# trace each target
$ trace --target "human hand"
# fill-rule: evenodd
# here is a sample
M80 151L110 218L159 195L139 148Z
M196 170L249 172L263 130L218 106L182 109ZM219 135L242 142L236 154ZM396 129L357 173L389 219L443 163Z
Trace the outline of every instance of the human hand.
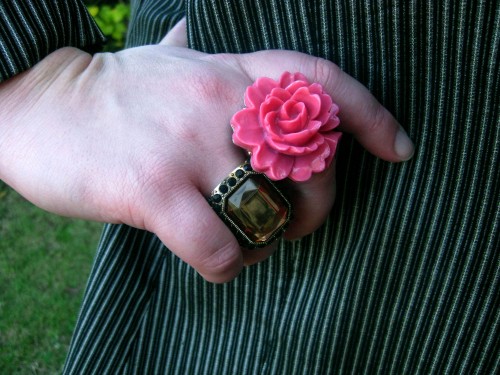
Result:
M319 59L316 67L312 67L317 82L327 82L326 91L333 95L334 100L341 108L340 114L341 122L338 129L351 134L371 153L387 161L394 162L406 161L412 157L414 150L414 146L404 130L387 110L358 82L344 73L336 66ZM295 216L284 236L288 239L296 239L311 233L324 223L335 201L335 158L331 166L322 173L313 175L309 181L298 183L289 180L285 181L288 195L292 199ZM182 19L162 40L161 44L187 48L186 20ZM246 263L251 264L261 261L269 256L274 250L273 246L263 250L254 250L245 254ZM261 62L256 58L254 62L250 57L246 69L252 70L252 76L257 77ZM275 71L273 65L267 68L274 72L272 78L277 79L285 69L281 66L281 61L276 60Z
M295 52L268 51L244 55L209 55L179 47L160 45L130 49L114 54L98 54L93 57L79 50L67 48L56 51L30 70L0 85L0 177L33 203L49 211L63 215L113 223L123 223L156 233L169 249L192 266L209 281L220 282L231 280L240 272L244 262L251 263L264 259L273 249L242 251L228 228L220 221L205 199L213 188L244 158L244 152L231 143L230 117L242 106L244 89L260 76L278 77L284 71L300 71L312 81L321 83L341 107L342 130L353 133L368 150L385 160L400 161L411 155L411 149L403 156L397 155L394 145L399 126L363 87L329 62ZM313 231L324 221L333 203L334 166L305 183L295 186L293 201L297 219L290 226L287 237L300 237Z

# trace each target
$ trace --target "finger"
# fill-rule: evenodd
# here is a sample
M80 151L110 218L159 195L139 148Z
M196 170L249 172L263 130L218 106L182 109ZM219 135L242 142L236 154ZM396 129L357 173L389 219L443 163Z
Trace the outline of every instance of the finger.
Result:
M323 224L332 209L335 199L335 159L329 168L321 173L313 175L310 180L299 183L288 181L287 190L291 191L291 196L293 211L293 218L284 236L287 239L295 239L303 237L313 232Z
M319 82L340 107L339 117L341 121L340 130L353 134L366 149L375 155L385 160L395 162L407 160L413 155L414 149L413 144L397 121L375 98L363 85L345 73L334 64L326 60L295 52L287 51L263 51L254 53L239 55L233 57L244 70L251 80L264 76L270 77L275 79L279 78L284 71L301 72L313 82Z
M243 266L243 259L240 247L231 232L218 217L206 200L195 187L190 186L173 198L161 205L155 205L157 210L150 228L170 250L191 266L208 281L218 283L230 281L239 274ZM169 207L164 209L160 207Z
M159 44L164 45L174 46L181 47L187 47L188 44L187 41L186 18L184 17L169 31Z

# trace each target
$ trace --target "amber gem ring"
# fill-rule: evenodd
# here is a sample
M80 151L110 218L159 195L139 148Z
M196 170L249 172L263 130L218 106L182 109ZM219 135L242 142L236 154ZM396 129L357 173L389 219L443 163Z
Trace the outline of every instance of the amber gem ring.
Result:
M248 159L232 171L212 192L208 200L210 205L235 236L242 247L249 249L259 248L267 246L282 236L290 221L292 213L292 208L289 201L278 188L265 174L254 171Z
M252 85L247 87L244 98L245 107L234 114L231 121L233 143L242 148L250 155L249 159L233 171L212 193L209 199L210 204L237 237L243 247L252 248L266 246L281 236L290 220L292 208L288 200L273 182L286 179L299 183L309 180L314 173L319 173L328 168L334 157L342 133L336 130L340 122L338 115L339 107L319 83L310 83L303 74L284 72L278 80L266 77L259 77Z

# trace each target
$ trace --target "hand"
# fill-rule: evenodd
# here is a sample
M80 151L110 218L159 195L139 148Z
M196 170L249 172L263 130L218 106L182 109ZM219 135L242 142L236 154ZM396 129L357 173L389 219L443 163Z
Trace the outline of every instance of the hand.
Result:
M180 47L158 45L130 49L114 54L98 54L93 57L71 47L54 52L33 68L0 85L0 177L33 203L49 211L63 215L113 223L123 223L153 232L177 255L192 266L209 281L220 282L231 280L239 273L243 265L264 259L273 249L242 252L230 231L218 218L205 199L213 188L245 157L243 151L232 144L229 119L242 106L244 89L260 76L278 77L284 71L300 71L312 81L320 82L341 107L343 130L353 133L368 150L388 161L401 161L412 155L411 147L399 155L394 146L399 126L392 116L376 102L366 89L329 62L295 52L269 51L243 55L209 55ZM294 186L299 198L294 201L298 220L292 224L287 236L300 237L316 229L325 219L333 203L332 188L335 172L333 167L304 184ZM180 41L179 27L166 39Z

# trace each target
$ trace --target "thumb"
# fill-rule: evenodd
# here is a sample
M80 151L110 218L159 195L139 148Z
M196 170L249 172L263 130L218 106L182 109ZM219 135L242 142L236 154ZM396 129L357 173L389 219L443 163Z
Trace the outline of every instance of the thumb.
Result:
M184 17L172 28L160 42L159 44L164 45L179 47L187 47L187 39L186 22L186 18Z

